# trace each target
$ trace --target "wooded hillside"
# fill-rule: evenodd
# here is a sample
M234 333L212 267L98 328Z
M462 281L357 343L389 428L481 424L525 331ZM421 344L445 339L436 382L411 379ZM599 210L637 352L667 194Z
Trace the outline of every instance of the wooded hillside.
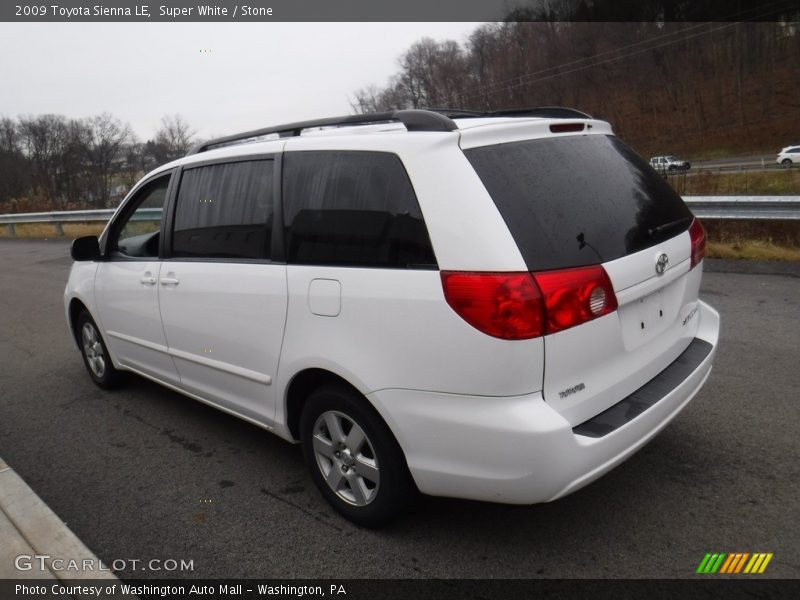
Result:
M179 115L165 116L155 137L143 143L137 140L129 125L107 112L91 118L78 119L52 114L22 116L17 119L0 118L0 213L71 209L93 207L100 208L116 206L119 201L145 172L184 155L193 143L195 131Z
M618 134L643 154L679 154L697 158L751 152L775 152L783 146L800 141L800 22L753 22L669 23L511 22L479 26L464 43L423 39L411 46L398 60L398 69L384 86L370 86L356 92L352 105L359 112L397 108L441 107L484 110L538 106L564 106L576 108L611 122Z

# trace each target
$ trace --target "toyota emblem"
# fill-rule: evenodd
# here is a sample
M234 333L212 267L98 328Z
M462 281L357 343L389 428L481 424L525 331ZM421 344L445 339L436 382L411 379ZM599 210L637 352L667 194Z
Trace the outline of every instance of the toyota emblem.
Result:
M658 256L655 266L655 270L658 276L663 275L667 267L669 260L667 253L663 253Z

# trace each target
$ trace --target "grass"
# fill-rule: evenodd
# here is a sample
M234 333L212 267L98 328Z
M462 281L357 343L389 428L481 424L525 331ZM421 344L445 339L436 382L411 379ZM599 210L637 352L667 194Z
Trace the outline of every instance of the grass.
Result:
M669 176L669 183L682 195L800 195L800 169L782 169L767 171L748 171L733 173L715 173L711 171L704 171L684 173Z
M800 261L800 248L778 245L768 241L758 240L744 240L738 243L708 242L707 247L707 256L714 258L746 260L789 261Z
M712 150L706 150L701 152L687 153L684 155L692 161L701 160L707 160L724 159L733 156L737 156L747 154L764 154L772 151L772 149L765 152L761 151L744 152L739 149L735 150L720 147ZM682 156L679 152L677 156L681 157Z
M14 227L15 233L14 237L36 239L53 239L58 237L54 224L46 223L33 223L29 224L16 224ZM66 223L62 225L64 236L63 237L67 239L72 239L83 236L91 235L95 235L99 236L106 223ZM0 238L10 238L8 228L4 226L0 226Z
M707 237L707 255L713 258L794 261L800 261L800 222L787 220L704 220L703 224Z

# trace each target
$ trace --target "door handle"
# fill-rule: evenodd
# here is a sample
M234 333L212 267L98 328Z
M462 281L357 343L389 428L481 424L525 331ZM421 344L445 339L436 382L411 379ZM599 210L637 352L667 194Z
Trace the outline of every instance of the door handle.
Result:
M157 281L156 277L150 276L145 276L140 279L140 283L147 285L155 285L156 281Z
M161 277L160 280L161 285L178 285L180 282L180 280L176 278L168 277Z

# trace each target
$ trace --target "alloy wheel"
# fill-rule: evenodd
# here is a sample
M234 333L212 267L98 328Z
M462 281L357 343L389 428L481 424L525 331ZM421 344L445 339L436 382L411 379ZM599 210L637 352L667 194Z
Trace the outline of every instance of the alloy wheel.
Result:
M378 463L372 444L363 429L356 422L346 415L337 411L326 411L319 415L313 429L313 446L316 462L328 486L344 501L354 506L365 506L377 497L380 480Z
M87 322L82 326L82 341L83 351L90 369L97 378L102 379L105 374L106 370L105 352L99 335L96 329L92 324Z

